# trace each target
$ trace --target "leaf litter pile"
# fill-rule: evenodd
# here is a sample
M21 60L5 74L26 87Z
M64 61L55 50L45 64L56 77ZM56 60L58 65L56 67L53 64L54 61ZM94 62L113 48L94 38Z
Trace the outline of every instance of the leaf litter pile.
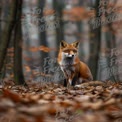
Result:
M75 88L68 88L68 89L59 84L47 83L42 85L38 83L28 85L27 87L23 86L12 85L7 85L1 86L0 91L0 122L122 122L122 84L121 82L117 83L113 83L109 81L107 82L94 81L87 83L83 83L80 87L73 89Z

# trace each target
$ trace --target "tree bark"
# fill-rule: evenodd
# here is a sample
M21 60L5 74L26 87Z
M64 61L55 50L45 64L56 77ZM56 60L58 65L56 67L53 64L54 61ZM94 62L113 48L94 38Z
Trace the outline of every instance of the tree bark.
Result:
M15 19L16 15L17 5L17 0L13 0L11 3L10 9L10 13L8 14L7 19L6 17L7 22L5 26L3 31L2 31L0 43L0 73L2 70L2 66L3 68L5 58L7 51L7 50L11 36L14 25L16 18Z
M59 26L61 27L56 28L56 37L57 48L58 50L59 46L60 41L64 40L64 28L63 30L64 24L62 19L63 13L64 4L63 1L55 0L53 0L53 7L55 10L57 14L56 15L55 20L58 20L59 18ZM57 15L58 13L58 17Z
M1 26L2 20L1 16L2 12L2 4L4 3L0 2L0 38L1 36L1 29L2 31Z
M102 26L98 27L97 28L93 30L91 28L91 32L89 32L95 35L94 37L91 37L91 42L90 49L91 55L89 59L90 59L89 64L91 71L93 75L93 78L94 80L97 79L98 67L98 63L100 50L101 38L101 27ZM99 7L98 7L100 3L100 0L97 0L96 3L95 7L96 9L96 16L97 18L100 17L99 14Z
M14 44L14 79L16 84L25 85L26 85L24 78L22 65L22 35L21 20L22 6L22 0L18 0L18 4L17 2L18 7L17 11L16 20L15 30L13 31L15 31Z
M46 30L42 30L44 31L40 31L40 37L39 35L40 41L40 45L47 46L48 46L47 41ZM41 8L41 14L40 12L39 16L41 19L44 15L44 14L43 10L44 12L45 0L38 0L39 8ZM48 54L45 52L41 51L41 66L45 65L44 64L43 58L44 59L46 57L48 57ZM42 26L46 24L45 20L41 22L40 21L40 25L42 25Z

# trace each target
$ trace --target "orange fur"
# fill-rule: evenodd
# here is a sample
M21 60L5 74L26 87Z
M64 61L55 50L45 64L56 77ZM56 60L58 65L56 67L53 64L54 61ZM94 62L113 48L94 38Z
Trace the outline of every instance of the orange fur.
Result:
M78 49L79 43L78 41L73 43L69 44L64 41L63 40L60 44L60 48L57 60L61 68L64 73L66 80L66 85L70 83L68 82L71 82L70 85L75 85L76 83L79 84L82 80L82 82L87 81L93 80L93 78L91 72L89 68L86 64L81 61L80 60L78 56Z

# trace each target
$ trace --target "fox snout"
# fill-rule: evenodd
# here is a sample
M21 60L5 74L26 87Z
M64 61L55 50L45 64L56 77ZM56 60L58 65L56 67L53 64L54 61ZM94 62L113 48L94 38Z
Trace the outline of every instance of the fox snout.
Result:
M64 58L71 59L73 59L75 56L75 54L64 53Z
M68 58L72 58L76 55L73 54L70 54L69 53Z

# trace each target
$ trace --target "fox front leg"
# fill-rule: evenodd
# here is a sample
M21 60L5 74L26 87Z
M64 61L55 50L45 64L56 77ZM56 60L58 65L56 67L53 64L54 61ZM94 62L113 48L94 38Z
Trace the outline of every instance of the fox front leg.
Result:
M64 82L64 87L70 88L72 85L72 80L67 78L65 78L63 84Z
M69 79L65 78L67 79L64 79L64 87L68 88L67 89L71 87L71 84L69 83Z
M72 81L69 77L67 84L67 88L71 88L70 87L72 83Z
M65 77L64 81L64 85L63 83L64 87L67 87L67 79Z
M72 80L72 84L70 85L75 86L78 79L77 76L74 76Z

